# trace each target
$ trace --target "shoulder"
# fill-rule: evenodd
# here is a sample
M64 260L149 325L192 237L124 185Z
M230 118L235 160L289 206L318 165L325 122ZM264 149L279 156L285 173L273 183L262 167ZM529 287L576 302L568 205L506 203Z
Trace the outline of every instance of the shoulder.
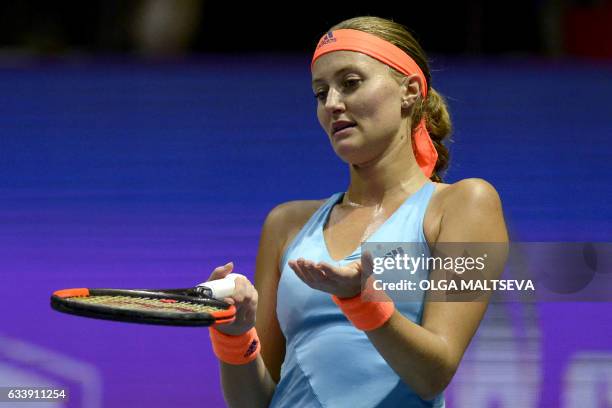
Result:
M276 206L267 215L265 223L266 224L273 228L282 228L287 226L291 226L295 224L305 223L312 215L327 200L297 200L283 203Z
M464 210L477 208L482 209L493 207L501 207L501 200L497 191L490 183L483 179L477 178L464 179L452 184L447 184L441 193L441 204L444 206L445 212L454 209L462 209Z
M476 178L467 178L452 184L437 184L435 196L431 199L438 223L435 236L440 240L449 239L453 240L492 239L505 239L506 232L500 195L494 187L484 179Z
M270 211L267 218L274 221L278 221L280 220L285 221L299 219L310 216L325 203L326 199L320 200L301 200L289 201L278 205Z
M281 251L284 251L284 247L288 244L315 212L318 209L324 204L326 200L299 200L286 202L276 206L267 215L263 228L266 233L275 237Z

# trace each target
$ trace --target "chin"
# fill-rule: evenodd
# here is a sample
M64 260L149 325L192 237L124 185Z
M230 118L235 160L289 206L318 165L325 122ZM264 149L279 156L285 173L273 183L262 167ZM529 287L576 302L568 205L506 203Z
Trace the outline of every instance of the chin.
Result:
M358 165L367 163L373 160L376 156L375 152L377 149L370 143L366 143L365 141L358 138L353 138L349 137L332 143L332 147L337 156L344 162L351 165Z
M368 154L364 149L358 149L353 147L347 146L335 146L334 150L337 156L344 162L351 165L357 165L365 163L373 159L372 154Z

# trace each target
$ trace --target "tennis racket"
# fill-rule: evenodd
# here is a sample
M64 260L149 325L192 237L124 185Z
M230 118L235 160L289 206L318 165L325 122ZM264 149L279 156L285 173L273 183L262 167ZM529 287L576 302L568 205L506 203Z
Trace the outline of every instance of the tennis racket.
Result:
M202 283L192 288L180 289L162 289L158 290L146 289L129 290L125 289L98 289L80 288L66 289L55 291L51 297L51 307L57 311L74 315L100 319L147 324L179 326L208 326L232 323L235 318L236 311L235 307L221 300L232 295L235 286L234 281L240 274L230 274L223 279Z

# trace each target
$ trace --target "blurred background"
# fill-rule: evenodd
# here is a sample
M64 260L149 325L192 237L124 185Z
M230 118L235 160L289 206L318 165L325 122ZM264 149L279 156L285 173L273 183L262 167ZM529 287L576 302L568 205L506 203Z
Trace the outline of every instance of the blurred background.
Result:
M470 176L488 179L500 193L513 241L610 242L612 237L611 145L612 127L612 1L472 1L369 4L333 2L280 4L257 2L238 3L189 0L93 1L85 2L1 2L0 11L0 301L5 311L0 319L0 386L55 386L69 389L71 407L178 406L223 406L218 373L206 330L129 325L60 315L48 307L50 292L66 287L187 287L205 280L214 267L233 260L238 271L252 277L260 230L267 213L277 204L294 199L322 199L347 188L348 174L345 164L336 158L317 122L310 82L309 61L315 43L329 27L350 16L373 15L394 19L412 30L430 56L434 87L448 99L455 130L449 143L452 162L444 181L451 183ZM448 407L492 408L607 407L612 406L612 306L606 302L506 303L493 303L446 394ZM600 262L592 269L604 277L611 263Z
M251 2L238 4L200 0L162 0L104 1L95 0L87 2L4 2L0 7L0 43L4 54L62 55L74 53L137 54L152 56L187 55L194 53L275 52L309 52L315 39L336 22L358 15L375 15L400 21L415 32L424 48L430 52L458 55L536 55L549 57L578 56L601 58L612 58L612 3L606 0L532 0L506 1L462 0L441 4L425 2L413 2L400 5L391 1L376 5L354 2L349 6L340 2L311 3L294 1L290 8L283 4Z

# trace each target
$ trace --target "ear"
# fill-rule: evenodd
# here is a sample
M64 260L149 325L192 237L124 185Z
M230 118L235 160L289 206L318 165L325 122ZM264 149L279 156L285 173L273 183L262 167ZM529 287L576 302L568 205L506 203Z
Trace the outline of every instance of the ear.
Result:
M404 77L401 82L401 86L402 108L405 109L411 108L420 94L423 85L419 76L415 74Z

